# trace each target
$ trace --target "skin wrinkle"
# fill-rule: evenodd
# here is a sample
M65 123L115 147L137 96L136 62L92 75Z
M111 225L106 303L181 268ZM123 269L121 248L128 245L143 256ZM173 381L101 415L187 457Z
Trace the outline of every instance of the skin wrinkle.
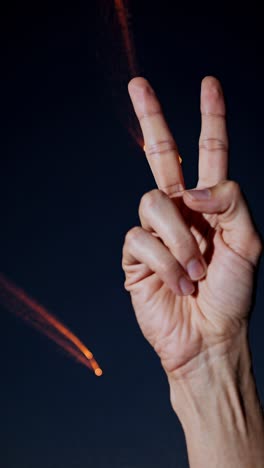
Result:
M219 117L225 119L226 115L225 113L223 114L219 113L207 112L203 111L202 110L201 115L207 117L207 116L214 117Z
M216 138L203 138L199 144L199 149L204 149L208 151L219 151L219 150L227 152L228 151L228 147L226 143L225 144L223 140ZM216 144L214 147L213 144L216 143Z
M169 184L165 186L160 186L160 191L164 192L169 198L175 198L181 196L182 198L182 192L186 191L185 190L184 186L182 184L178 183L172 183L174 184ZM172 189L175 188L174 190Z
M147 113L143 112L141 116L140 114L140 117L138 117L140 123L145 119L147 118L148 119L156 115L161 115L162 117L162 113L161 110L157 110L159 111L150 111Z
M175 143L171 140L161 140L147 146L146 144L146 146L145 153L149 156L166 153L172 151L177 151L177 147ZM167 148L161 149L162 146L167 146Z
M184 191L183 185L179 183L171 183L173 184L169 184L165 186L162 186L160 190L163 191L169 188L174 187L179 187L179 191Z
M180 187L179 188L167 194L171 199L174 195L178 195L181 192L185 190L183 186L180 184L175 184L176 187ZM160 189L165 192L166 192L168 187L169 187L171 186L167 186Z

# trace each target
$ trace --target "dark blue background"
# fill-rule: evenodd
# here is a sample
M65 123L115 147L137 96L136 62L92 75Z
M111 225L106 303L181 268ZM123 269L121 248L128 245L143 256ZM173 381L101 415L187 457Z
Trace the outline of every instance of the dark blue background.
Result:
M130 78L120 34L111 1L99 1L86 7L56 6L42 3L14 7L3 17L2 64L2 118L0 263L2 272L67 324L94 353L105 374L98 379L84 367L71 360L46 338L1 307L1 330L0 349L1 371L0 464L5 468L184 468L188 466L184 436L179 422L170 405L168 384L157 357L142 335L135 319L129 295L123 288L124 276L121 266L122 245L126 231L139 223L137 211L141 196L156 186L143 153L128 131L134 119L126 88ZM135 41L140 73L151 81L160 99L184 160L183 167L187 188L196 186L198 157L197 146L200 128L199 102L200 82L205 75L212 74L221 79L227 101L230 142L230 178L239 182L245 194L258 229L263 232L263 92L259 27L256 15L185 15L179 12L174 1L157 3L134 1L130 4L131 26ZM250 335L254 369L260 396L264 402L263 339L263 265L261 261L255 307L250 326Z

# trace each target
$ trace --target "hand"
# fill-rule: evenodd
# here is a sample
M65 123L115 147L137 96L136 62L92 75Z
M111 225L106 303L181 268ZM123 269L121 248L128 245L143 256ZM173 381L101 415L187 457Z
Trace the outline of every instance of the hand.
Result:
M225 117L225 105L221 86L216 78L208 76L203 79L201 89L202 128L199 143L199 175L197 189L209 188L210 198L192 199L185 187L182 169L176 144L165 121L160 105L154 92L146 80L139 77L132 79L129 84L129 93L143 133L146 156L158 187L143 195L139 208L140 226L134 227L127 233L123 248L122 266L126 276L125 289L129 291L138 322L145 337L158 353L165 371L170 376L185 376L190 372L196 371L208 361L216 358L218 354L225 353L236 343L241 331L245 330L252 301L254 274L262 249L262 243L253 223L247 206L238 184L227 179L228 165L228 144ZM205 268L204 274L198 264L198 259Z

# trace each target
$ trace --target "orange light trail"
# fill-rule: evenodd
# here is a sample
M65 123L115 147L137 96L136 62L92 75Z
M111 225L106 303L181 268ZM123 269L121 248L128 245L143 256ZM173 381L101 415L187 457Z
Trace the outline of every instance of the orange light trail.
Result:
M53 315L31 298L21 289L17 287L8 280L0 273L0 301L8 310L24 320L30 325L40 331L47 336L67 352L70 356L90 369L98 376L102 375L102 370L93 356L92 352L82 343L77 336L73 333Z
M139 75L138 67L136 58L136 54L131 31L129 27L128 18L128 7L125 7L124 0L114 0L114 4L116 12L121 29L126 57L127 57L128 67L131 77L134 77ZM128 129L132 137L141 148L142 143L141 132L138 123L133 113L133 125L128 125Z
M124 44L127 56L130 73L134 76L138 75L135 50L130 30L129 30L127 10L124 4L124 0L115 0L114 2L116 11L121 28Z

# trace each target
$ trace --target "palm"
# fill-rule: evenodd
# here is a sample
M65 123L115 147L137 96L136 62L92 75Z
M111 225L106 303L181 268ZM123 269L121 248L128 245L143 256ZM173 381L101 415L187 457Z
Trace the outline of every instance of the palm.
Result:
M131 298L138 322L144 335L157 352L166 371L170 372L179 368L191 360L207 347L217 344L230 338L237 332L242 322L246 317L250 306L253 278L253 268L250 263L234 252L226 245L218 226L216 216L196 213L191 210L178 197L177 204L181 206L184 217L198 243L201 252L207 260L208 270L206 278L197 283L196 293L191 296L176 296L155 273L151 272L146 276L146 266L139 263L136 284L131 277L130 280L135 285L131 290ZM140 268L142 272L142 280L138 275ZM230 310L230 300L232 296L232 310Z

